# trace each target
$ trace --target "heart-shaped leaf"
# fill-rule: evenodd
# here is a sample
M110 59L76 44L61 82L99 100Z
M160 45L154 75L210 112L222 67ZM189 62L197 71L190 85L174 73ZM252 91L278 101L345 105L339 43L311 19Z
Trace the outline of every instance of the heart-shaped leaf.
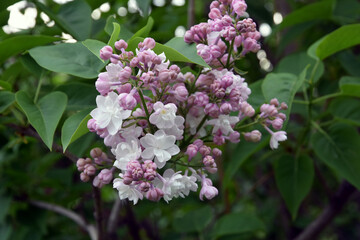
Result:
M60 92L53 92L47 95L42 98L35 104L31 98L24 91L20 91L16 93L15 98L17 102L27 117L30 123L36 130L41 138L49 149L52 150L52 146L54 134L57 126L64 111L66 107L67 101L67 97L64 93Z
M15 100L15 96L12 92L6 91L0 91L0 113L1 113L9 107Z

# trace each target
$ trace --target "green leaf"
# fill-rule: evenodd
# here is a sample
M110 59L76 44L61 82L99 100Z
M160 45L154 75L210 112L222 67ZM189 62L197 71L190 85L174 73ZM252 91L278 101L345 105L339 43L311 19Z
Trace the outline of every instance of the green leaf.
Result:
M345 76L341 78L339 84L341 92L343 95L350 96L360 97L360 78L347 76Z
M130 43L133 39L134 39L138 37L147 37L149 34L153 26L154 22L153 18L151 17L149 17L146 25L135 33L129 40Z
M26 115L30 123L36 130L41 138L49 149L52 150L52 146L55 130L66 107L67 102L67 98L65 94L60 92L53 92L45 96L39 101L35 104L30 98L25 91L20 91L15 94L16 101L19 105Z
M0 91L0 113L2 113L4 111L11 105L15 102L15 94L11 93L13 92L4 91Z
M337 99L332 101L330 105L329 109L333 116L347 123L352 124L359 126L360 126L360 100L356 98L339 98Z
M94 78L98 76L98 74L105 64L102 62L87 49L84 45L79 42L75 43L66 43L50 46L40 47L34 48L29 51L31 56L41 66L51 71L65 73L76 76L84 78Z
M197 54L195 45L189 45L184 42L182 38L173 38L168 42L164 45L157 43L154 49L153 48L154 52L158 54L165 53L167 59L171 61L178 62L183 62L194 63L204 67L209 67L203 59L199 56ZM145 39L141 38L135 38L131 40L130 39L127 50L134 51L138 44Z
M314 167L312 161L308 156L304 155L294 159L293 155L284 155L277 160L274 165L275 175L276 182L281 194L284 199L287 206L292 216L293 220L296 219L298 209L301 203L306 196L309 192L311 188L314 176Z
M89 132L87 125L88 120L91 118L89 114L92 109L86 109L84 110L79 112L73 115L66 120L62 128L61 139L61 140L64 152L65 151L69 145L80 137L88 132Z
M71 28L73 33L77 34L72 36L79 40L84 40L90 37L92 21L91 16L91 9L89 5L83 0L76 0L62 5L59 12L58 17L63 20L69 28Z
M258 80L255 82L250 84L249 87L251 90L251 95L249 96L248 103L252 105L253 106L255 110L261 106L265 101L262 90L263 79L259 80Z
M331 18L335 2L334 0L326 0L324 1L316 2L312 4L309 4L297 10L292 12L285 17L280 25L279 24L278 30L280 30L286 27L288 27L296 25L302 23L311 21L316 20L330 19Z
M105 29L104 29L106 33L110 36L112 35L114 28L113 22L114 23L116 23L120 25L120 34L119 33L118 39L122 39L126 41L128 41L133 35L133 33L128 30L124 25L121 25L120 24L118 20L112 15L108 17L106 22Z
M255 153L262 149L263 148L268 144L270 136L266 136L268 137L263 137L260 142L256 143L249 142L245 141L238 144L237 145L233 153L230 158L230 161L227 163L224 176L224 184L225 186L229 184L238 170L245 162L248 159Z
M114 22L113 23L113 31L109 40L108 45L112 47L113 49L115 43L118 39L120 32L120 25Z
M288 109L285 112L288 117L290 115L292 103L295 95L304 82L307 72L308 67L306 67L298 77L293 74L285 73L271 73L266 76L263 82L262 87L263 94L267 103L273 98L277 98L280 102L284 102L288 105ZM289 118L286 119L285 126L287 122Z
M181 233L200 232L211 222L211 221L214 217L213 211L211 207L209 206L204 206L204 207L191 211L187 213L182 217L174 219L173 224L174 230Z
M307 53L303 52L299 53L297 53L284 57L278 64L274 72L279 73L291 73L295 75L300 75L303 70L309 65L311 66L307 72L307 74L306 79L310 79L310 76L314 67L316 63L316 60L310 57ZM323 75L324 71L324 65L321 61L317 68L313 79L315 82Z
M151 0L136 0L136 2L138 6L141 11L141 13L143 17L147 17L149 14L150 7L151 1Z
M100 57L100 51L106 44L100 41L91 39L88 39L82 42L82 44L96 56L104 63L106 63Z
M337 56L342 67L346 70L349 75L360 77L360 68L358 67L360 64L360 55L356 55L349 50L339 53Z
M82 110L90 108L96 108L96 104L95 100L97 95L99 94L93 84L88 84L75 82L71 82L73 83L64 84L56 88L55 91L60 91L66 94L68 98L67 110L75 111L80 110Z
M217 238L223 236L235 234L238 234L249 233L261 230L261 231L265 231L265 226L264 224L255 214L251 213L233 213L226 215L219 219L216 223L214 229L214 236Z
M339 28L331 33L325 36L321 41L316 50L316 55L322 60L329 56L333 55L333 54L350 47L360 44L360 24L350 24L352 25L347 25Z
M33 74L38 78L40 78L43 73L44 69L37 64L34 60L29 54L25 54L20 57L20 60L22 64L29 72Z
M1 227L2 223L4 223L5 218L8 213L12 199L10 197L6 196L4 196L0 195L0 207L1 205L0 212L0 225Z
M10 91L12 90L12 86L9 82L1 80L0 81L0 89L1 91L5 90L6 91Z
M37 46L45 45L51 43L55 41L61 40L61 38L48 36L36 35L31 36L27 35L23 36L17 36L6 39L0 42L0 63L1 63L10 57Z
M326 131L320 128L318 125L314 124L318 131L311 137L311 143L317 156L338 174L344 178L360 190L360 163L359 159L360 137L356 129L346 124L336 124L332 126Z

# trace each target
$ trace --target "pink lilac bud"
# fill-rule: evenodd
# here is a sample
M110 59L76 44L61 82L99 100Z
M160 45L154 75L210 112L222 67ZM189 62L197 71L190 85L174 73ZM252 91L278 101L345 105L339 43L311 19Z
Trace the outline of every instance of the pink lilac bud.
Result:
M153 161L149 160L145 160L143 164L142 165L143 170L146 171L150 169L155 170L156 170L157 166L156 165Z
M153 49L155 47L156 43L154 39L152 38L145 38L143 42L143 46L147 48L148 49Z
M274 129L279 130L283 127L283 120L281 118L277 118L273 120L272 123L271 123Z
M146 114L144 110L140 108L137 108L135 111L133 111L132 115L134 115L132 116L136 118L141 117L146 117ZM139 120L138 122L139 126L144 127L146 127L148 123L147 124L147 120Z
M142 182L139 186L139 190L143 192L148 192L150 187L150 183L148 182Z
M123 183L126 185L130 185L132 183L133 179L131 173L127 172L123 175Z
M199 44L195 47L197 47L197 53L199 56L203 58L206 63L210 63L213 59L213 57L210 50L210 47L206 45L202 44Z
M111 63L116 64L120 63L119 62L120 56L116 54L112 54L111 58L110 59Z
M225 76L221 78L221 82L220 83L222 88L226 89L226 88L230 87L233 83L233 77L231 76Z
M113 53L113 50L111 46L104 46L100 51L100 58L104 60L109 60L111 57Z
M192 143L195 145L199 148L202 146L203 146L203 141L201 139L197 139Z
M260 46L255 39L250 38L246 38L244 41L243 46L244 46L243 55L247 53L248 52L255 52L259 51L261 47Z
M286 115L284 113L280 113L276 116L282 119L284 122L286 119Z
M103 169L98 175L98 176L95 177L93 181L93 185L100 188L107 184L109 184L113 178L113 172L111 170L107 169Z
M211 1L210 8L210 9L217 8L219 8L220 3L217 1L213 1L212 3Z
M236 131L232 131L234 132L230 133L229 138L230 142L235 143L241 142L240 141L240 133Z
M213 138L213 142L217 145L223 145L225 143L225 139L224 136L220 135L215 135Z
M255 112L254 108L248 103L246 102L242 102L240 106L241 113L248 117L250 117L254 116Z
M288 109L288 105L284 102L282 102L281 105L281 109L283 110L287 110Z
M89 164L93 161L89 158L85 158L87 159L81 158L79 158L76 163L76 164L78 171L84 171L85 165L88 164Z
M257 130L254 130L250 132L244 133L244 137L246 141L253 142L258 142L260 141L262 136L261 132Z
M94 119L89 119L89 121L87 123L87 128L88 128L90 132L96 132L98 128L96 122L96 120Z
M170 66L169 69L170 70L176 72L177 74L180 73L181 69L176 65L174 64Z
M164 195L163 191L161 189L157 188L152 188L148 190L146 194L146 198L152 201L155 201L156 202L160 200Z
M115 42L115 48L119 50L124 49L125 49L129 46L128 45L125 41L121 39L121 40Z
M134 68L138 66L139 62L139 59L136 57L134 57L130 62L130 67Z
M125 109L130 110L134 109L137 104L137 100L135 98L133 94L131 94L123 93L119 95L118 98L120 106L124 108Z
M184 85L182 84L181 84L177 86L176 87L174 90L174 96L177 100L182 102L187 100L188 95L188 91Z
M218 191L214 186L213 188L212 183L210 179L203 177L205 179L202 182L202 187L200 193L200 200L204 201L203 200L204 195L205 197L205 198L209 199L209 200L213 198L218 195Z
M278 99L274 98L270 100L270 104L275 106L276 107L280 106L279 105L279 103Z
M138 167L134 169L133 168L131 172L133 179L134 180L136 181L142 178L143 178L144 173L141 167Z
M208 15L210 19L218 19L222 17L222 15L219 9L217 8L212 8L210 11L210 13Z
M198 87L210 86L214 81L215 77L213 74L201 74L198 78L195 84Z
M195 77L194 74L193 74L189 72L188 72L184 74L185 81L186 81L190 83L194 82L195 81Z
M239 35L240 36L236 36L234 42L234 47L238 48L239 47L241 46L243 41L243 37Z
M224 37L226 41L231 41L236 37L237 33L235 28L231 26L227 26L229 27L226 27L223 31L222 37Z
M130 83L126 83L122 85L120 85L117 89L117 90L119 94L124 93L130 93L131 89L132 89L132 85Z
M278 114L278 112L275 106L267 104L263 104L260 108L260 111L264 114L265 114L269 116L274 116Z
M123 83L126 83L129 79L132 73L132 69L130 67L126 66L119 74L119 81Z
M155 169L147 169L144 173L144 178L149 181L153 181L155 178L157 173Z
M80 177L81 181L86 182L88 182L90 179L90 177L86 174L83 172L80 174Z
M206 167L210 167L214 165L215 163L215 161L213 157L209 155L207 157L206 155L203 159L203 163Z
M190 144L187 148L186 152L184 153L189 156L189 160L190 162L192 158L197 154L198 150L198 146L197 146L194 144Z
M230 114L231 110L232 112L232 107L230 103L226 102L222 104L220 108L220 113L223 114L227 115Z
M198 106L203 107L209 103L209 98L206 93L200 92L196 92L193 96L195 97L194 102L194 104Z
M204 145L200 147L199 150L199 151L202 156L206 156L210 154L211 152L211 148L205 145Z
M92 158L96 158L101 156L103 152L100 148L93 148L92 150L91 148L90 155Z
M96 167L95 169L94 165L88 163L86 164L85 164L83 172L87 175L90 176L94 175L96 171Z
M96 89L101 95L105 96L110 92L111 88L111 83L108 78L108 74L106 73L100 73L96 82L95 83Z
M204 112L214 118L217 118L219 116L220 112L220 110L218 106L216 105L218 104L212 103L208 103L205 107Z
M212 154L213 154L215 158L220 157L221 157L222 153L222 151L221 150L217 148L213 148L212 150Z
M233 1L232 2L232 7L237 15L242 16L243 16L247 8L247 5L244 0L235 0Z
M191 30L190 30L186 31L186 32L184 36L184 41L187 43L192 43L194 40L194 35Z

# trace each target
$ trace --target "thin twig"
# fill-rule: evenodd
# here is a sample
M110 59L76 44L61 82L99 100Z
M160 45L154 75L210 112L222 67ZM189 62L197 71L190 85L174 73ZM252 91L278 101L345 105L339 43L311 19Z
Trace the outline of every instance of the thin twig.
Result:
M88 232L89 235L92 240L98 240L97 235L97 231L95 227L91 224L87 224L83 218L81 216L74 212L61 206L55 205L55 204L38 201L33 200L33 201L28 202L31 204L40 208L41 208L55 212L68 218L72 220L83 229Z
M195 0L189 0L188 3L187 14L188 18L187 25L188 29L195 24Z
M121 204L121 201L119 197L116 197L116 199L112 208L109 218L107 226L107 232L108 234L112 234L114 232L117 225L118 219L120 215L119 213Z
M316 219L301 232L294 240L305 240L312 239L312 240L316 239L320 234L332 221L336 216L336 215L340 213L342 209L352 194L356 192L356 188L349 183L344 180L339 189L330 201L328 206L324 209L320 216Z
M95 203L94 205L95 211L95 217L97 225L98 235L98 240L103 240L105 236L104 231L104 226L103 215L101 197L101 193L99 188L93 186L93 195Z

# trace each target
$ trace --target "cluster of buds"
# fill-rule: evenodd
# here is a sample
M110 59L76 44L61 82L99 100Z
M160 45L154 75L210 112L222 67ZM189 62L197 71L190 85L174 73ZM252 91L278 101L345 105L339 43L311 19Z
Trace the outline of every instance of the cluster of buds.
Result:
M93 163L92 159L88 158L84 159L85 158L79 158L76 163L77 169L81 172L80 175L80 179L84 182L86 182L90 180L90 177L94 176L96 172L96 168L94 163Z
M234 0L230 1L226 0L221 0L217 1L213 1L210 6L209 21L205 23L201 23L190 28L185 35L185 41L188 43L196 42L197 46L197 53L212 67L226 67L228 68L233 65L234 61L243 57L249 52L256 52L261 49L258 41L261 37L260 33L256 30L256 23L250 18L246 18L247 12L246 14L247 5L244 0Z
M280 120L286 118L277 111L285 109L285 105L272 100L268 105L264 104L259 115L255 116L255 109L247 102L251 92L245 79L234 73L232 67L235 60L249 51L255 51L260 47L256 41L260 38L254 22L249 18L240 20L245 14L246 2L237 0L222 0L212 2L209 22L192 27L185 37L185 42L197 42L199 54L213 69L204 69L196 76L190 72L182 73L178 65L171 65L164 53L158 54L153 51L156 44L153 38L147 38L138 44L138 48L131 52L123 39L116 42L115 47L107 46L101 49L100 57L105 60L110 60L105 72L100 73L95 85L100 95L96 99L97 107L89 114L93 117L88 122L88 128L104 139L104 144L109 147L115 159L111 160L99 149L92 150L94 172L89 176L95 175L95 164L103 170L94 178L93 184L100 187L109 183L115 170L120 172L113 182L113 187L118 190L120 199L127 199L136 203L144 197L152 201L163 199L167 202L174 198L187 196L191 192L197 192L201 182L200 199L211 199L217 195L218 191L208 176L217 172L217 164L223 152L214 145L222 145L227 141L239 143L241 135L239 131L241 127L240 121L255 117L255 122L263 125L273 135L279 135L279 132L273 133L269 127L279 130ZM261 140L261 133L255 130L243 134L245 140L255 142ZM208 48L212 57L206 58L204 48ZM284 141L283 134L275 140ZM270 143L272 148L277 148L277 145ZM252 45L248 43L254 40Z

